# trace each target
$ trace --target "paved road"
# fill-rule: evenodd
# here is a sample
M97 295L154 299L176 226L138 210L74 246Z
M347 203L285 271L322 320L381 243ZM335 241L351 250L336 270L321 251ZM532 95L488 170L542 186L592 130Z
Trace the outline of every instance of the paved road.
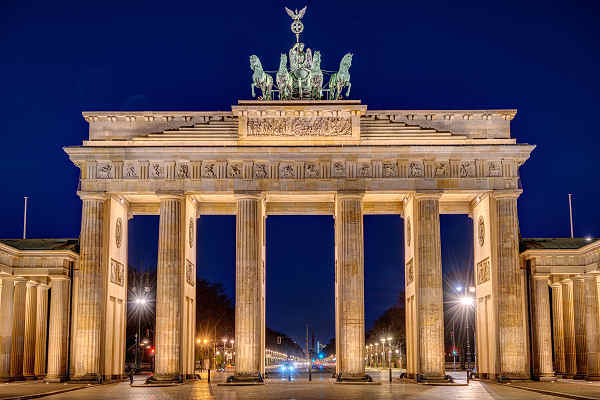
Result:
M286 382L247 387L224 387L199 381L185 385L159 388L131 387L126 383L105 385L47 397L45 399L62 400L108 400L123 399L146 400L184 399L203 400L272 400L276 399L313 400L331 399L336 400L346 400L350 399L365 400L423 399L456 400L498 400L502 399L519 400L538 400L559 399L554 397L493 384L474 382L469 386L440 387L411 384L387 384L363 386L355 385L337 385L320 381L311 383L298 381L291 383Z

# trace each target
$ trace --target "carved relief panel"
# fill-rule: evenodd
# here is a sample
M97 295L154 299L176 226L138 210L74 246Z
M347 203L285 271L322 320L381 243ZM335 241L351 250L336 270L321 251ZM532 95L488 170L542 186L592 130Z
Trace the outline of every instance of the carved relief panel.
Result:
M247 122L247 132L248 136L290 136L294 137L313 136L348 136L352 135L352 123L350 118L334 117L314 117L310 118L304 117L297 117L293 118L249 118Z
M114 169L111 163L109 162L98 162L97 164L96 175L97 179L113 179L115 175L114 174Z
M477 283L478 285L486 282L489 281L490 277L490 260L489 258L485 258L485 259L477 263Z
M121 263L113 259L111 259L110 268L110 281L115 284L122 286L124 285L124 265Z
M413 282L414 280L414 271L413 260L412 258L406 263L405 267L406 279L406 283L407 285Z
M186 259L186 266L185 271L186 281L189 285L194 286L195 286L195 281L194 264L190 261Z

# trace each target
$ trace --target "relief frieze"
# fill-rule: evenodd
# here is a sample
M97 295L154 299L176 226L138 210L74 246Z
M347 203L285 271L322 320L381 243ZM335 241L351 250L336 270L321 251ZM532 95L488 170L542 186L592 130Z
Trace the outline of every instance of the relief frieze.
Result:
M247 132L248 136L278 136L289 137L318 136L348 136L352 135L352 124L350 118L332 117L295 117L293 118L249 118L247 124Z
M117 172L119 161L109 162L98 161L93 167L95 171L95 179L222 179L319 179L342 178L479 178L503 176L503 164L501 160L482 160L480 168L475 160L437 161L409 160L369 160L335 159L331 160L281 161L282 162L242 160L228 161L207 160L177 163L164 161L144 163L143 161L123 161ZM514 182L509 179L505 182L506 188L513 188Z

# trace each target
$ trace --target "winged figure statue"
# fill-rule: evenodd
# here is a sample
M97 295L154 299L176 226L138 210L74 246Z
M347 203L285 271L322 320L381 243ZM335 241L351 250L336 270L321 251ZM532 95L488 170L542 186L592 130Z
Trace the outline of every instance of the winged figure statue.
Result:
M295 12L285 6L285 9L288 14L292 19L297 20L302 19L306 11L307 7L306 5L304 8L302 8L299 12L296 8Z

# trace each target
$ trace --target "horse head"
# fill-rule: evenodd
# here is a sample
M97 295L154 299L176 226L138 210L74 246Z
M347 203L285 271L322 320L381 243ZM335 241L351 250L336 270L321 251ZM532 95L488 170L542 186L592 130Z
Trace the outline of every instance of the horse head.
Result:
M320 70L321 60L321 55L320 51L317 50L313 55L312 66L312 70L316 71Z
M254 71L258 69L258 70L262 70L262 66L260 61L258 57L255 55L251 55L250 58L250 69Z
M340 63L340 70L343 69L349 69L351 65L353 54L351 53L346 53L343 57Z
M279 69L282 70L286 69L287 67L287 56L285 53L281 53L280 60L280 64Z

